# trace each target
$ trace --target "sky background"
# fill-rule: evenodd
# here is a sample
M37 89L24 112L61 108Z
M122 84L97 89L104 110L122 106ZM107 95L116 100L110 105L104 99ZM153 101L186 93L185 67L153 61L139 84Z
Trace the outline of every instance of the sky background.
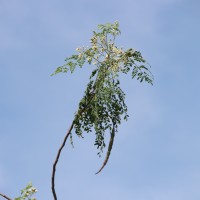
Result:
M199 117L200 109L199 78L200 70L199 66L200 44L200 1L196 0L125 0L121 1L107 0L96 1L90 0L57 1L53 0L0 0L0 168L0 192L4 193L13 198L19 196L20 190L26 186L30 180L38 190L37 200L52 199L51 188L51 177L52 165L61 142L72 120L73 116L87 83L91 66L86 66L72 74L62 74L52 77L50 75L56 67L64 64L64 59L74 53L77 46L88 45L92 32L101 23L119 21L122 34L117 41L118 45L127 48L131 47L140 51L152 67L152 71L155 77L154 86L139 83L131 78L123 79L123 89L127 93L126 100L129 110L130 117L128 122L123 122L117 135L109 162L100 175L93 175L99 169L104 157L98 158L96 149L93 145L94 135L86 134L84 139L79 139L74 135L74 149L67 143L57 167L56 182L56 190L59 199L105 200L109 199L118 200L200 200L200 194L200 121Z

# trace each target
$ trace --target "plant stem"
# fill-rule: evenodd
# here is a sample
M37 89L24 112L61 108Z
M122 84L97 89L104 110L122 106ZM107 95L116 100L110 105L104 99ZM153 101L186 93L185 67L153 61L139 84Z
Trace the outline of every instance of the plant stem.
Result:
M57 153L57 155L53 165L52 176L52 191L54 199L55 200L57 200L57 197L55 189L55 178L56 166L59 160L59 159L61 152L65 145L66 141L72 130L74 125L74 121L73 121L63 141L63 142L60 147ZM8 200L10 200L9 198Z
M1 193L0 192L0 196L1 196L8 200L12 200L12 199Z

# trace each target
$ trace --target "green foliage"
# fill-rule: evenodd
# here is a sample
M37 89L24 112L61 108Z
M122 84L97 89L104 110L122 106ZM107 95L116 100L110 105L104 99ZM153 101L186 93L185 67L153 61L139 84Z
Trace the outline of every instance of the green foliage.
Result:
M26 186L27 187L21 190L21 194L20 197L14 199L17 200L36 200L36 198L32 198L32 197L37 191L37 189L32 186L32 183L30 183Z
M150 67L143 58L140 52L133 49L124 50L116 46L115 41L116 38L120 33L118 21L113 24L107 23L108 24L98 26L98 32L93 31L93 37L90 39L91 47L80 47L75 50L79 53L66 59L66 64L57 68L52 75L62 72L66 74L69 70L72 74L77 66L81 67L87 63L93 66L93 70L89 79L89 81L83 97L80 102L78 110L75 115L74 122L75 133L79 136L83 137L83 132L91 132L94 130L96 135L95 144L99 150L98 155L102 152L106 145L104 140L106 132L110 132L113 141L115 134L117 131L122 118L126 120L128 119L127 108L125 101L125 95L120 86L119 74L121 73L126 74L131 73L132 78L135 78L141 82L144 81L153 85L153 77L148 67ZM111 151L112 145L110 145L109 153Z

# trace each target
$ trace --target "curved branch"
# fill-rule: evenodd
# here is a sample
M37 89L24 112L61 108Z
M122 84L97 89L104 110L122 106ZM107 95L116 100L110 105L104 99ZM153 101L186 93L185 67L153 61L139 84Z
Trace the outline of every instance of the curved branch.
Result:
M56 166L58 162L61 152L63 148L64 147L68 137L70 134L72 130L74 125L74 121L73 121L64 139L62 144L59 149L57 153L57 155L53 165L52 176L52 191L54 198L54 200L57 200L57 197L55 189L55 178ZM10 200L9 198L8 200Z
M108 148L106 156L101 168L100 168L98 172L94 173L96 174L100 173L106 165L109 159L113 144L115 135L115 130L114 125L113 123L113 128L111 134Z
M55 200L57 200L57 197L55 189L55 176L57 163L58 163L61 152L64 147L67 140L73 128L76 118L76 116L72 123L64 139L62 144L59 149L57 153L57 155L53 165L52 176L52 183L51 188L52 186L52 191L54 199ZM78 116L82 114L87 108L87 107L93 98L95 96L92 96L92 97L89 101L86 107L79 111L77 115Z
M1 196L8 200L12 200L12 199L1 193L0 192L0 196Z

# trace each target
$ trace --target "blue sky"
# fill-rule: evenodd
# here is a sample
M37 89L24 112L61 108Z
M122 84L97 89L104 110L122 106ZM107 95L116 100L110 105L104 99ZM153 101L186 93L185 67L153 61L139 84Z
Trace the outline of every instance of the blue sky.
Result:
M122 33L118 41L118 46L131 47L140 50L151 65L155 79L153 87L130 79L123 80L123 88L127 95L126 101L129 109L130 120L122 124L117 135L109 163L101 174L97 176L93 175L99 168L103 161L96 156L97 151L93 145L94 135L85 135L85 139L74 138L75 149L71 148L69 141L63 152L57 169L56 186L59 199L74 199L157 200L200 200L200 148L199 144L200 138L199 116L200 110L199 78L200 30L199 22L200 16L200 2L196 0L140 0L106 1L78 0L70 1L58 0L29 1L21 0L0 0L0 93L0 191L11 197L16 197L21 189L31 180L38 189L37 199L52 199L50 184L52 165L58 148L72 120L78 104L88 80L89 72L88 66L78 70L72 75L61 74L54 77L49 77L55 68L63 64L66 57L74 53L75 48L82 45L87 45L93 30L101 23L119 21Z

